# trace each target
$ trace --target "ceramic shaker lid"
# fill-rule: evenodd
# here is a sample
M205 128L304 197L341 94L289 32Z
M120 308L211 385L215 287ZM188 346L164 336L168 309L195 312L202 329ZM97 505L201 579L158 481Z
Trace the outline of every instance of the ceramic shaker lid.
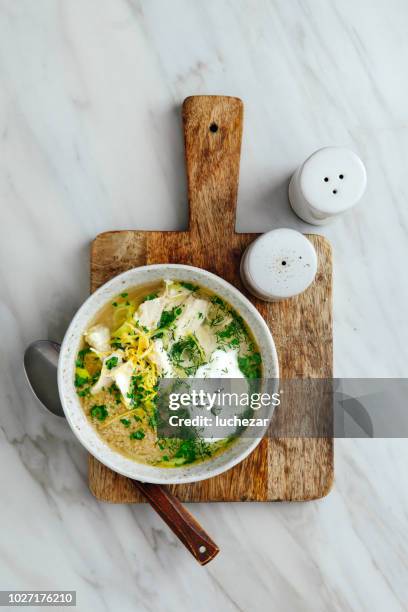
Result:
M318 225L324 224L353 207L361 199L366 187L366 172L363 162L354 152L344 147L325 147L312 154L293 175L289 187L289 199L294 212L306 222Z
M248 246L241 261L241 278L247 289L257 297L267 301L276 301L292 297L304 291L313 282L317 269L317 255L313 245L304 235L292 229L282 228L265 233Z

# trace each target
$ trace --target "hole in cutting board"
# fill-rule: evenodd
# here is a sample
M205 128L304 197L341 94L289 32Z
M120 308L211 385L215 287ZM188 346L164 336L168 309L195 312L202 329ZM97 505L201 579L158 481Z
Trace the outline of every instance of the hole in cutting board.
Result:
M210 127L209 128L212 133L216 133L218 130L218 125L215 123L211 123Z

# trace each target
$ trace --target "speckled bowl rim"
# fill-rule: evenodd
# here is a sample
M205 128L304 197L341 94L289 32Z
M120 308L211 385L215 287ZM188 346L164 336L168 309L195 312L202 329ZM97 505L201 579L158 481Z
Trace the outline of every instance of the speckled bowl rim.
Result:
M198 481L213 477L230 469L245 459L256 447L262 438L241 437L223 453L204 462L175 468L163 468L142 464L127 458L110 448L99 436L87 419L75 390L74 381L75 362L83 332L105 304L111 299L127 289L169 278L189 282L194 282L216 293L230 304L243 318L251 330L259 347L263 362L263 375L265 379L275 379L274 392L277 388L279 373L278 357L272 335L266 323L253 304L236 288L220 277L203 269L181 264L154 264L131 269L118 275L96 290L82 305L73 318L62 342L58 366L58 385L61 402L68 422L74 434L85 448L99 461L114 471L127 477L145 482L161 484L178 484Z

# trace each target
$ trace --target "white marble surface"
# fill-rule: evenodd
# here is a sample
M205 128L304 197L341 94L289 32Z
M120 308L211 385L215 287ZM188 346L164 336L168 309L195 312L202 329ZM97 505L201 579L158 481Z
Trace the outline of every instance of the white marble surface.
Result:
M145 0L0 0L0 197L1 290L0 589L77 589L79 610L198 611L333 610L396 611L408 609L408 489L406 440L342 441L336 442L336 481L332 493L322 501L302 504L226 504L194 506L194 512L222 547L222 553L208 567L200 569L148 507L109 506L94 501L86 486L86 458L65 424L43 414L27 389L20 366L24 346L37 337L60 339L72 314L88 293L88 242L106 228L186 228L185 184L179 110L183 98L194 93L233 94L243 98L246 112L237 229L262 231L282 225L309 230L289 210L285 192L289 175L311 151L330 143L351 146L366 162L369 186L363 202L354 211L323 230L333 243L335 258L335 364L337 376L405 376L408 368L407 283L408 238L407 125L408 6L405 0Z

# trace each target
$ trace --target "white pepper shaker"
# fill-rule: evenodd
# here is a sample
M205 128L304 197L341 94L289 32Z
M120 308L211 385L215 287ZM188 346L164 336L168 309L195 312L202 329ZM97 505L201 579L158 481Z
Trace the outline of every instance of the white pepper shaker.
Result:
M308 223L316 225L323 225L350 209L359 201L365 191L367 179L364 165L360 158L352 151L344 147L326 147L315 152L299 167L292 177L289 186L289 198L292 208L297 215Z
M314 280L317 269L317 256L314 246L302 233L286 228L279 228L263 234L248 246L241 260L240 270L242 282L251 293L260 299L267 301L277 301L289 298L302 293Z

